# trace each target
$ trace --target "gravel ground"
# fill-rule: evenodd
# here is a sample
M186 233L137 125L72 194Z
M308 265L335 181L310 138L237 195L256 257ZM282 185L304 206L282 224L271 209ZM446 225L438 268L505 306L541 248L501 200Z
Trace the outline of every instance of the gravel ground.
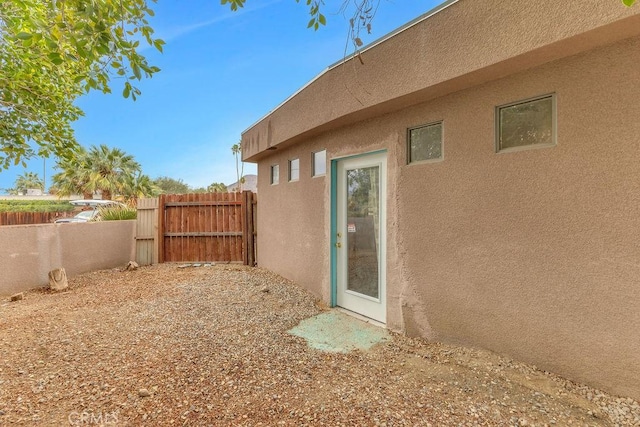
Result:
M303 319L327 310L301 288L267 271L230 265L181 269L169 264L131 271L108 270L71 278L69 290L58 294L40 290L28 292L21 302L0 301L0 425L94 425L205 426L246 425L409 426L556 425L599 426L640 425L640 405L631 399L619 398L485 351L431 343L399 336L366 352L344 354L326 353L309 348L303 340L285 332Z

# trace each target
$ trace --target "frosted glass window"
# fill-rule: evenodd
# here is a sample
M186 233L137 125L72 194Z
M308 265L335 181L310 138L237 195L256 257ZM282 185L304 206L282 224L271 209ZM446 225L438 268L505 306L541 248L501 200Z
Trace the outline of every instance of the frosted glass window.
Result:
M312 157L313 169L313 176L321 176L326 174L326 150L321 150L323 151L314 152Z
M289 181L298 181L299 179L299 159L293 159L289 161Z
M555 101L555 95L546 96L497 107L496 120L496 150L500 151L525 147L553 146L556 142Z
M442 122L440 122L409 129L409 138L408 163L442 159L443 155L443 127Z

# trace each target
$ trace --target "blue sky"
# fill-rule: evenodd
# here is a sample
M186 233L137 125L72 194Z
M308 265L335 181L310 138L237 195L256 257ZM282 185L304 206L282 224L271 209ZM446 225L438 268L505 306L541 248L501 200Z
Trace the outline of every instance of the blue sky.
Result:
M151 22L158 36L166 41L163 55L150 48L143 50L151 64L159 66L162 71L152 78L138 84L144 94L135 102L121 97L121 81L113 81L113 94L90 93L77 102L86 115L73 125L78 141L85 146L104 144L122 149L133 156L142 166L143 172L152 177L165 176L183 180L191 186L206 186L214 182L233 183L236 179L235 166L230 147L239 141L241 133L331 64L343 58L348 38L348 19L337 13L342 0L326 0L324 10L328 21L327 26L315 31L306 28L309 17L305 1L285 0L248 0L245 8L234 13L217 0L161 0L152 7L156 13ZM442 1L424 0L381 0L373 25L373 33L362 38L365 43L371 42L438 5ZM0 189L12 187L17 175L27 171L43 174L43 159L33 159L26 169L20 166L0 172ZM54 158L46 159L47 188L51 183ZM245 173L255 173L255 165L245 164Z

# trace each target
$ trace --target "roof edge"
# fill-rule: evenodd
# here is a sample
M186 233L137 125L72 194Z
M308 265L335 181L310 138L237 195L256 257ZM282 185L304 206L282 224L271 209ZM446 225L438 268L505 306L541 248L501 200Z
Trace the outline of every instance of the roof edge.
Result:
M333 63L326 68L293 93L256 121L244 130L242 134L247 132L264 120L270 115L292 99L309 86L328 72L354 59L359 55L381 44L400 33L401 33L438 13L459 1L460 0L447 0L405 24L377 39L358 50L346 56L342 59Z

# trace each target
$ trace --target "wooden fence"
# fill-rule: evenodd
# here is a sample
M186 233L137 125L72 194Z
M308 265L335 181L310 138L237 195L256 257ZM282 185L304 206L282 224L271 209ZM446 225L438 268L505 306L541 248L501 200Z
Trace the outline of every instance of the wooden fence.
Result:
M69 216L70 212L0 212L0 225L15 225L38 224L52 223L55 219Z
M256 264L255 226L257 199L254 193L246 191L242 193L217 193L170 195L162 195L157 199L142 199L138 201L137 248L137 262L142 265L166 262L237 262L252 266Z

